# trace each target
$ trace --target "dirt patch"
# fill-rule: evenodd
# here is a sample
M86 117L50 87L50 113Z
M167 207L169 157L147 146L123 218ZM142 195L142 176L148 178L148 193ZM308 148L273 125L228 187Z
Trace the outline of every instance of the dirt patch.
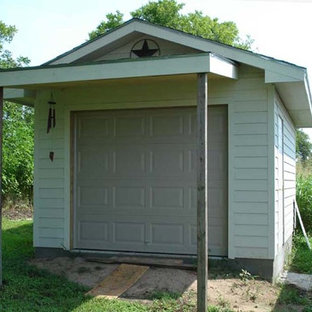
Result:
M229 274L222 274L211 271L211 275L208 283L209 289L209 304L225 308L229 308L235 311L257 311L261 312L272 311L301 311L301 306L285 305L278 305L277 302L280 292L280 288L266 281L254 279L245 280L240 277L234 277ZM130 288L122 295L123 298L141 300L152 299L155 294L168 293L183 296L184 300L191 301L196 300L196 272L191 270L183 270L179 269L150 267L148 271ZM79 257L75 258L63 257L52 259L33 259L30 263L41 269L45 269L54 274L63 276L72 281L91 288L95 286L114 270L119 264L110 264L91 262Z
M86 260L80 257L73 258L67 257L57 257L59 258L49 259L40 258L38 259L32 259L30 263L41 269L45 269L54 274L66 277L69 280L91 288L93 287L101 281L115 269L119 265L115 264L105 264L86 261Z
M192 286L195 281L196 285L196 272L189 270L184 270L164 268L160 268L150 267L150 269L142 276L140 280L125 292L122 297L126 298L137 299L148 299L152 298L154 294L163 292L167 292L173 294L183 294Z
M32 219L33 215L33 208L31 204L27 201L22 201L5 200L3 207L2 213L5 218L12 220L23 220Z
M279 294L279 289L275 287L268 282L260 280L253 280L243 281L237 278L230 278L228 279L224 279L210 280L208 286L209 287L208 294L209 302L216 305L226 308L230 308L241 311L271 311L275 305Z

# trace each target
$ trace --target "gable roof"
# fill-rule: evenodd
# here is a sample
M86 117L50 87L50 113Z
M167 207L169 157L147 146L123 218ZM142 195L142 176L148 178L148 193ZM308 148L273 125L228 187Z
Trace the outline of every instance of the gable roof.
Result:
M47 65L66 64L76 62L91 54L95 53L103 47L116 42L116 41L134 33L142 33L163 39L196 49L203 52L210 52L230 59L234 61L241 62L245 64L264 69L269 69L272 74L277 72L281 75L285 74L284 80L291 81L301 80L301 79L306 68L281 60L261 54L238 48L222 43L184 32L183 31L151 23L140 19L134 18L113 29L108 31L103 34L80 45L56 57L41 65ZM291 72L285 73L285 68ZM270 79L268 74L266 79Z
M174 43L195 49L201 52L209 52L232 61L249 65L264 70L265 76L265 83L274 83L278 92L294 121L297 127L312 127L312 111L310 87L306 68L284 61L260 54L238 48L177 30L148 22L140 19L131 19L120 26L78 46L71 50L64 53L44 64L45 65L65 64L82 62L91 57L99 56L110 46L114 46L118 42L135 35L142 34L164 39Z
M187 55L180 55L165 56L154 58L158 63L171 62L177 70L171 74L203 71L203 67L199 69L195 65L199 59L205 59L205 66L210 68L207 72L213 73L212 66L216 64L217 73L224 77L236 78L236 65L241 63L264 70L264 82L274 84L290 115L297 127L312 127L312 116L311 93L306 68L257 53L237 48L177 30L154 24L138 19L131 19L122 25L92 40L86 42L38 67L19 68L15 75L10 68L6 74L0 70L0 84L12 88L24 88L35 87L48 82L62 83L71 79L82 80L82 76L88 80L95 79L85 65L92 66L92 72L96 71L102 79L109 79L103 77L103 68L111 75L118 72L119 78L125 76L119 74L127 68L127 74L132 77L135 73L142 76L159 74L159 66L154 67L154 72L146 72L144 64L153 61L146 59L133 62L129 59L118 59L115 63L111 61L107 63L95 61L101 59L102 56L123 46L125 42L144 36L162 40L184 47L190 48L194 53L189 54L188 62L181 73L181 56L184 60ZM22 76L21 70L27 70ZM113 66L116 71L110 71Z

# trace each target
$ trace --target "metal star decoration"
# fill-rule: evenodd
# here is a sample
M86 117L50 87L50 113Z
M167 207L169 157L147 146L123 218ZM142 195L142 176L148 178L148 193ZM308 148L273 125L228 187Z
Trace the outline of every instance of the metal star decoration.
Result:
M146 40L145 38L141 49L132 49L131 52L135 54L138 57L147 57L152 56L157 52L159 52L159 49L156 43L155 44L157 48L152 49L150 48L149 47L147 38ZM136 46L138 43L135 44L135 45Z

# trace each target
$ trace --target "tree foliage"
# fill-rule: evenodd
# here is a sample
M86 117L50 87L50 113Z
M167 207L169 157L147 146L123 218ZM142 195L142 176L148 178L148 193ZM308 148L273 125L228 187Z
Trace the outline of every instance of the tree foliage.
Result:
M2 192L5 197L9 196L15 198L26 198L31 199L32 195L33 175L33 109L6 101L4 103L3 132L3 171L2 175L3 181L3 187ZM0 68L10 68L29 64L29 59L21 56L15 59L10 51L5 49L5 45L10 43L18 30L14 26L7 25L0 20Z
M296 132L296 154L298 161L304 161L308 160L311 156L312 152L312 144L309 139L309 136L301 130L298 129Z
M213 19L199 11L196 11L192 13L182 14L181 11L184 7L184 3L179 3L175 0L160 0L156 1L151 1L131 13L131 17L142 19L152 23L183 31L201 37L244 49L250 49L253 41L248 35L244 40L240 38L238 29L235 23L230 21L226 22L221 22L216 18ZM102 34L117 27L123 23L123 15L120 11L116 11L116 13L110 13L106 15L106 20L101 22L94 31L89 33L89 39L93 39Z

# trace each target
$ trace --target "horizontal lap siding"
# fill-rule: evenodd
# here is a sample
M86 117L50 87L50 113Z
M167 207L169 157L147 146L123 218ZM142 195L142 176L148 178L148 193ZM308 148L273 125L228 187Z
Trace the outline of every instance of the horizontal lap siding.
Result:
M296 192L296 160L295 131L292 120L290 118L286 110L277 93L275 95L275 116L274 120L275 142L275 232L276 242L275 249L277 254L280 249L287 240L291 237L293 230L293 219L294 215L293 210L293 201L295 200ZM278 119L279 115L282 118L284 127L283 132L283 167L279 161L279 157L281 157L278 147ZM281 185L284 185L284 194L279 194Z
M36 143L35 162L36 166L35 175L35 218L34 235L35 246L46 247L60 247L65 243L66 248L69 248L67 235L70 222L68 218L69 202L67 197L65 172L68 172L68 165L64 161L67 151L65 134L66 130L62 107L68 106L72 111L79 110L154 107L196 106L196 76L192 77L182 77L158 79L144 79L112 81L108 81L103 85L79 88L69 87L56 94L57 107L57 126L50 134L46 135L46 120L48 112L47 102L50 96L48 91L39 93L35 108L36 127L35 136ZM209 80L209 104L228 104L229 114L229 225L229 256L235 258L268 258L269 252L268 236L270 232L267 183L268 179L268 92L264 81L263 72L241 65L239 71L240 79L236 80L225 79ZM48 156L51 146L56 155L53 164L49 161ZM51 219L50 224L45 219Z
M269 223L268 218L269 214L268 207L268 131L268 92L267 87L264 83L263 74L259 71L246 68L241 69L239 85L240 84L239 92L236 92L232 105L231 126L232 131L231 142L231 158L230 163L233 173L231 182L232 190L231 214L234 219L232 223L232 251L236 258L269 258Z
M55 107L56 111L56 128L47 133L47 120L49 107L47 103L49 99L50 93L39 93L35 105L35 173L34 196L34 247L53 247L62 248L64 245L64 156L64 130L63 107L57 103ZM52 162L49 158L50 151L54 151L54 161Z

